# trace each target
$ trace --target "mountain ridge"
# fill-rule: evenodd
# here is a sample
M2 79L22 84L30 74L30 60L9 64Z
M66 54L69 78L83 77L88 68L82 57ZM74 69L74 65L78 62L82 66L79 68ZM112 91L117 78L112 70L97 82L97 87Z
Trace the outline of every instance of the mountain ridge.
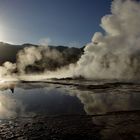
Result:
M37 47L41 46L39 45L29 43L25 43L20 45L16 45L3 42L0 42L0 64L1 66L4 62L9 61L13 63L15 63L17 58L17 54L18 52L26 47L30 47L32 46ZM50 45L48 46L50 50L56 50L56 51L61 53L63 57L64 61L65 60L63 64L61 65L63 66L71 64L69 63L73 63L77 62L83 53L83 51L84 47L80 48L64 46L60 45L56 46L52 45ZM48 64L48 60L44 60L46 59L42 60L44 62L42 63L47 63L47 65L52 65L51 69L52 71L55 67L59 67L60 65L60 64L56 62L58 61L52 60L50 59ZM30 69L35 69L36 72L36 67L38 70L38 63L35 64L35 65L27 67L27 72L29 68ZM39 62L39 66L40 64L41 63L43 62Z

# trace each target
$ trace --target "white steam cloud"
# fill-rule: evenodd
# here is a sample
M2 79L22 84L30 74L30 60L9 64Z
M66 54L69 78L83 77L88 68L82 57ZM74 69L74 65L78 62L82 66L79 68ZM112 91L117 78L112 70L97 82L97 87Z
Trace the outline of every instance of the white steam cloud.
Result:
M129 0L114 0L112 3L111 8L111 12L112 14L104 16L101 21L101 27L105 30L104 35L100 32L95 33L92 39L92 42L85 47L84 51L85 51L81 58L78 62L77 65L78 65L75 71L75 75L81 75L87 78L102 79L135 79L135 78L139 79L140 77L140 27L140 2Z
M41 67L44 71L51 70L55 70L55 67L58 67L58 65L62 65L64 61L62 55L58 50L49 48L47 45L46 46L42 46L36 47L34 46L26 47L22 50L18 52L17 57L17 68L19 73L21 74L26 73L26 69L29 65L31 66L36 65L36 67L40 68L41 70ZM35 63L38 62L38 64Z
M11 75L13 75L13 74L16 69L16 64L14 64L10 62L8 62L8 61L4 63L3 66L0 66L0 78Z
M27 47L20 51L17 55L17 61L15 65L9 62L4 63L0 68L0 77L8 75L13 75L14 73L19 74L26 74L27 67L33 70L36 68L40 70L45 76L50 78L53 77L58 76L59 78L77 76L75 77L81 76L90 79L140 79L140 27L140 2L133 0L113 0L111 7L111 14L103 17L101 21L101 26L104 30L104 33L99 32L95 33L92 39L92 42L87 45L84 50L84 53L76 64L72 64L69 63L75 63L72 57L65 57L72 52L67 51L62 53L61 54L58 50L49 48L50 47L42 46L37 47L35 46ZM71 65L64 67L63 66L69 65L67 64ZM75 53L73 50L70 50ZM68 61L73 60L70 62Z
M20 73L25 73L25 70L26 66L33 64L37 61L39 61L42 57L41 52L40 54L40 49L37 48L33 46L32 46L28 48L24 48L23 50L19 51L18 56L17 54L18 59L17 57L17 63L18 65L17 66Z

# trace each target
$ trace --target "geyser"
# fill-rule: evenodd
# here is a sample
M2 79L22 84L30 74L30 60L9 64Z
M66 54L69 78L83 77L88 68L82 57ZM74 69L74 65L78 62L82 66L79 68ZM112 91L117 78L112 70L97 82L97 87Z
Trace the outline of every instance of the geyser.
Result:
M71 51L65 51L61 52L55 49L51 49L47 47L39 46L40 47L34 46L28 47L23 49L18 52L17 57L17 63L13 64L9 62L4 63L0 68L0 77L17 74L17 77L22 74L26 75L28 70L31 75L34 70L38 74L42 74L38 72L40 69L45 78L57 77L61 78L66 77L76 77L80 76L84 77L88 79L104 79L135 80L140 79L140 27L140 2L135 0L113 0L111 7L111 14L104 16L101 20L101 26L105 32L96 32L92 38L92 42L87 45L84 49L84 54L82 55L76 50L68 49ZM79 55L81 55L80 59L78 61ZM76 53L77 57L74 57Z
M92 39L92 42L87 45L84 50L84 55L82 55L80 59L77 63L77 67L76 67L74 75L81 75L85 77L85 78L100 79L140 79L140 24L140 2L132 0L115 0L112 2L111 9L111 14L109 15L104 16L101 21L101 26L104 30L104 33L99 32L95 33Z

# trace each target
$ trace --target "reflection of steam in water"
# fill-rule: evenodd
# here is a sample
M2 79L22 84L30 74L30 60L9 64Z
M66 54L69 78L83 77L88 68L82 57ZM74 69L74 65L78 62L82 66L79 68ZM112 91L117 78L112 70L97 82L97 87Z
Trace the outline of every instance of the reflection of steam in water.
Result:
M99 89L98 91L93 89L94 90L87 90L89 89L83 90L82 89L71 85L66 85L46 83L30 83L29 85L25 83L20 85L20 88L29 89L34 89L29 92L38 93L36 92L39 88L41 90L37 92L46 94L51 93L51 94L55 93L54 95L56 96L57 94L63 96L68 95L78 98L83 105L84 105L84 109L85 111L88 115L101 114L108 113L106 112L120 111L139 110L140 108L140 104L139 102L140 96L137 92L139 91L139 85L135 86L126 85L121 87L119 85L117 88L105 89ZM35 87L37 88L35 91ZM135 89L132 88L136 87L135 88ZM43 89L43 90L41 89L42 87ZM56 103L58 102L56 101L55 101Z
M133 86L125 85L125 88L122 88L122 89L119 87L115 89L111 89L88 90L89 89L83 90L71 86L63 87L59 88L59 90L72 96L76 96L81 102L84 106L84 108L85 112L89 115L102 114L104 114L108 112L123 111L136 110L140 110L140 105L139 101L140 99L140 95L137 93L139 90L139 86L135 86L135 89L133 89L134 87ZM136 90L137 92L135 92Z
M4 105L1 101L2 106L3 110L7 109L7 111L11 110L17 114L17 108L17 107L21 108L18 110L22 110L22 107L26 114L29 111L33 111L31 112L37 111L41 112L41 110L45 109L47 113L53 113L54 110L57 110L57 114L58 113L65 112L67 107L70 108L69 113L73 112L74 113L78 112L78 108L82 111L81 107L84 107L85 112L89 115L102 114L104 114L108 112L119 111L139 110L140 109L140 105L139 101L140 97L138 93L139 89L139 85L122 85L115 88L110 83L109 89L93 89L88 90L88 88L84 90L78 86L68 85L48 83L37 82L35 83L18 83L15 89L15 93L14 94L6 95L8 94L1 95L1 97L4 102L5 103ZM9 104L14 108L6 108L5 104ZM83 105L81 105L78 102L77 97ZM88 83L86 81L87 87L89 87ZM5 92L9 91L8 93L10 93L9 89ZM11 88L12 87L8 85L8 89L9 87ZM62 110L59 112L58 109ZM71 104L71 107L68 106ZM4 93L4 91L3 92L0 93ZM98 87L100 86L99 84ZM51 110L50 108L51 105Z
M81 100L81 101L84 105L84 108L87 113L91 115L103 113L114 111L124 110L128 110L129 108L129 101L130 95L125 95L125 98L124 95L119 95L121 94L116 95L116 94L114 95L110 94L106 95L108 94L95 94L81 93L76 96Z
M99 132L102 140L110 140L115 139L113 140L134 139L140 139L140 130L139 132L140 124L140 112L134 110L140 110L140 101L139 103L140 98L140 94L137 92L133 92L133 90L135 91L139 91L137 86L135 89L134 89L128 86L129 87L125 87L126 91L124 93L124 89L115 90L112 89L112 91L106 90L99 92L94 91L92 92L87 90L85 91L79 90L75 88L66 88L67 91L70 95L78 97L79 100L83 103L85 112L89 115L93 115L92 117L92 121L95 126L99 128ZM108 113L107 115L105 114Z
M23 114L24 112L24 107L20 101L14 99L12 96L1 93L0 94L0 119L4 119L13 117L17 117L18 115L19 114Z
M115 139L113 140L134 139L140 139L140 130L139 132L140 124L140 112L134 110L140 110L140 101L139 103L140 98L140 94L136 92L131 91L135 89L131 89L129 86L125 88L128 90L123 93L123 90L115 91L113 91L101 90L100 94L99 92L83 91L75 89L70 88L69 93L71 95L78 97L80 100L84 105L85 112L89 115L93 115L92 118L93 124L94 124L99 128L100 132L101 139L106 140L110 140ZM138 89L140 88L135 88L136 91L140 91ZM131 93L129 91L130 89ZM68 87L67 90L68 92ZM131 112L128 111L133 111ZM108 113L107 115L105 114Z
M13 105L12 111L16 111L17 105L20 101L23 105L18 106L22 108L23 106L25 113L26 113L30 111L35 112L41 112L41 110L46 110L47 113L54 113L56 109L58 114L64 111L65 113L67 107L72 108L69 111L69 113L73 112L74 113L79 110L83 110L80 108L83 106L85 111L88 115L103 114L107 113L108 112L118 111L133 110L138 110L140 109L140 105L139 101L140 97L138 93L139 89L139 85L122 85L115 88L112 84L108 84L106 85L112 88L104 89L101 83L102 88L97 90L97 89L88 90L88 88L84 90L78 86L75 86L71 84L65 85L49 83L36 82L34 83L18 83L15 89L15 93L8 96L4 94L3 96L4 100L8 100L9 101L4 103L10 104L10 102L12 107ZM81 106L78 102L77 97L83 105ZM9 87L10 83L7 88L11 88L13 85L10 86ZM89 86L86 80L87 87L90 87ZM58 109L62 110L59 113ZM69 107L69 102L71 105L71 107ZM12 108L8 108L9 111ZM98 85L98 89L99 87L101 85ZM10 90L6 90L9 91L10 94ZM51 105L51 110L50 108Z

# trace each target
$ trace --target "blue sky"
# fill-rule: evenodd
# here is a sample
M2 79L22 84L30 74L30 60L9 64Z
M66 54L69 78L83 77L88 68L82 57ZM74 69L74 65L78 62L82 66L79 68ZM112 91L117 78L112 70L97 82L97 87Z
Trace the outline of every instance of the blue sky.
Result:
M101 17L105 15L110 13L111 0L0 0L0 41L8 42L16 44L29 43L33 43L38 44L39 42L43 42L47 40L50 44L61 45L74 45L80 47L84 45L90 41L95 31L101 31L100 24Z

